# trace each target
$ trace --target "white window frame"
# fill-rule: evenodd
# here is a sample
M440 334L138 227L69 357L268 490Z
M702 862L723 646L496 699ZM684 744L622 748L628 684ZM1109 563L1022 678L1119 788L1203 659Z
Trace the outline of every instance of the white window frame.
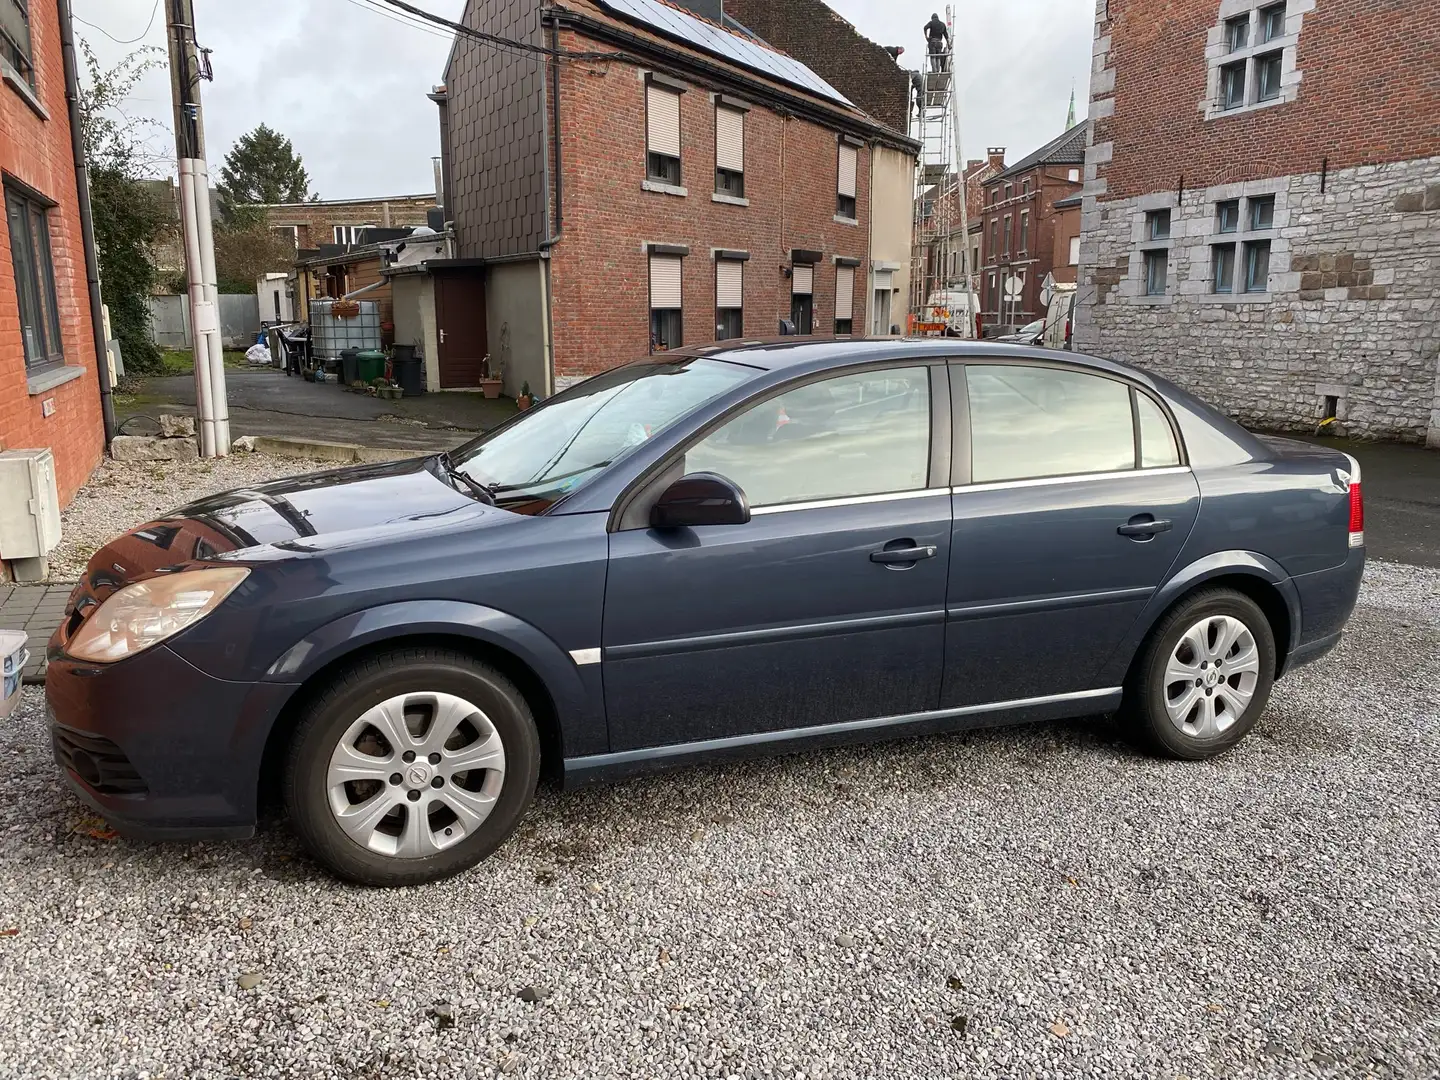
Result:
M1297 47L1304 16L1315 8L1316 0L1220 0L1216 20L1208 32L1205 54L1208 70L1206 95L1200 106L1207 120L1234 116L1258 109L1281 105L1297 99L1304 73L1297 67ZM1277 95L1260 100L1259 72L1262 60L1278 53L1280 57L1280 81ZM1226 108L1224 100L1224 70L1232 65L1243 65L1244 98L1240 104ZM1284 33L1269 40L1261 40L1261 11L1277 6L1277 2L1285 6ZM1245 45L1230 49L1230 25L1242 17L1246 22Z

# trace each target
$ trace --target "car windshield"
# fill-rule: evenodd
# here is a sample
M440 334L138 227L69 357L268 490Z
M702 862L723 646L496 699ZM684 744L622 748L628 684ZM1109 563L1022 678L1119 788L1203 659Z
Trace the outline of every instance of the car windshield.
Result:
M704 358L675 358L629 365L587 380L491 434L484 435L451 454L451 463L472 479L490 487L497 504L522 513L539 513L585 484L603 468L619 460L690 412L757 374L756 369L739 364Z
M1021 334L1028 335L1041 333L1045 326L1045 319L1037 319L1023 326L1019 332Z

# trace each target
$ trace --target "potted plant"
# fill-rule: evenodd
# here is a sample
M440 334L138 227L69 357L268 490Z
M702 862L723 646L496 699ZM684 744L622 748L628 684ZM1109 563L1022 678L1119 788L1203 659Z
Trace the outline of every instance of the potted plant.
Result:
M516 405L520 411L526 411L533 405L534 399L529 386L528 381L523 382L520 394L516 397Z
M502 386L502 372L497 369L492 371L490 354L486 353L482 361L482 375L479 384L486 399L495 399L499 397Z

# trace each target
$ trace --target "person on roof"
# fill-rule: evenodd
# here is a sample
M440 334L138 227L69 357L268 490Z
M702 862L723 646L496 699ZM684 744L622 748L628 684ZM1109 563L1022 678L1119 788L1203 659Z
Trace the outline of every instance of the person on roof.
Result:
M948 29L937 13L932 13L931 19L924 25L924 31L927 41L932 72L948 72L950 45L950 37Z

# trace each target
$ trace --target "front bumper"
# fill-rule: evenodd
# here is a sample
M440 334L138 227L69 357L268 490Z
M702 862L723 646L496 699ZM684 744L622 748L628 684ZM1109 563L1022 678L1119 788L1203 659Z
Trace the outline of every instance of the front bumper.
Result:
M94 665L65 656L58 632L49 649L46 683L47 711L55 756L70 787L123 835L138 839L222 839L252 836L256 821L257 792L266 737L281 706L296 687L286 684L228 682L210 677L162 644L115 665Z

